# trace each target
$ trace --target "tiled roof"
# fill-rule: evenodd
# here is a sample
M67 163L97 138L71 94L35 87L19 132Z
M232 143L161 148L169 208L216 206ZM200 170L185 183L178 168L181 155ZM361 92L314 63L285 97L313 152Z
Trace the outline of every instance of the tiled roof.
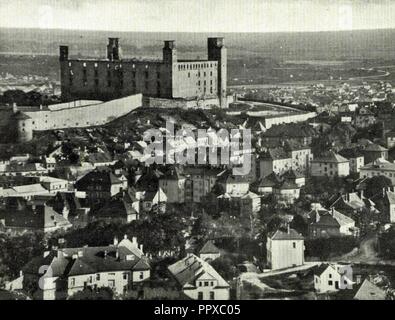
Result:
M333 151L329 151L327 152L322 154L316 157L313 161L314 162L322 162L339 163L348 162L348 160Z
M363 155L361 151L356 148L350 148L348 149L343 149L339 151L339 154L347 159L355 158L359 157L363 157Z
M282 148L271 148L265 152L263 152L260 156L261 159L270 159L274 160L279 159L287 159L292 157Z
M289 232L285 231L283 231L279 229L279 230L276 231L271 233L272 234L268 236L273 240L304 240L304 237L293 229L289 229Z
M220 253L220 250L214 245L213 241L210 240L206 242L199 252L201 254L216 253Z
M173 264L168 267L169 272L171 273L181 287L183 287L188 284L195 287L195 282L202 274L206 273L218 281L217 287L225 288L229 288L229 284L224 280L210 264L206 262L202 259L193 254L189 254L188 256L180 260Z
M388 151L388 149L381 146L382 145L374 144L375 143L368 145L364 150L364 151L373 152Z
M386 293L385 291L374 284L367 279L366 278L357 292L354 297L355 300L385 300L386 298Z

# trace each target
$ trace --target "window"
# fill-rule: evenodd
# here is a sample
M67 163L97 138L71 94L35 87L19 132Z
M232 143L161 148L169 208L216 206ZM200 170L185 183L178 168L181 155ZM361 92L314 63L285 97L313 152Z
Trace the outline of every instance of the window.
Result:
M111 87L111 80L108 80L107 82L107 86L110 87Z
M71 278L70 281L70 286L75 286L75 278Z
M333 281L329 280L331 281L328 281L328 285L331 286L333 285Z
M140 280L144 279L144 272L140 272L139 277Z
M293 248L296 248L296 242L293 242Z
M132 73L132 77L135 78L136 76L136 72L134 70Z
M128 280L128 273L124 273L123 275L123 279L126 280Z
M212 280L210 283L210 286L214 286L214 282Z
M160 79L160 72L157 72L157 78Z
M203 300L203 292L198 292L198 300Z
M215 298L215 292L214 291L210 291L210 300L214 300Z
M204 284L204 286L209 286L209 282L207 281L205 281Z
M98 77L98 71L96 68L94 71L94 76L97 77Z
M145 78L148 78L149 76L149 74L147 70L145 73Z

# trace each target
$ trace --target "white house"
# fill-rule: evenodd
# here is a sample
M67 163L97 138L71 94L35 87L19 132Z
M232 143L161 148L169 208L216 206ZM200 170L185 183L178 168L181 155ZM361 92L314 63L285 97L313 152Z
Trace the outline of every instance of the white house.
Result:
M66 248L44 253L44 256L33 259L23 268L24 282L27 285L32 282L39 283L39 289L36 293L42 300L53 300L61 298L66 298L87 287L95 288L106 287L112 288L116 293L121 294L128 290L133 284L141 282L150 278L150 266L148 260L143 254L142 247L138 245L136 237L130 241L126 236L119 243L115 237L113 245L98 247ZM47 267L37 269L37 266L45 266Z
M353 272L352 268L350 264L328 264L324 263L317 268L314 273L314 287L316 291L320 293L329 292L347 289L352 289L354 284L353 279Z
M221 254L219 249L217 248L213 242L213 241L210 240L206 242L200 250L199 253L199 257L205 261L212 261L220 257Z
M316 157L315 159L311 161L311 176L327 176L331 177L338 176L348 176L350 172L350 165L349 160L332 151L328 152Z
M287 231L278 230L270 234L267 238L267 262L270 268L274 270L277 269L282 269L299 266L304 264L304 237L300 234L293 230L288 227Z
M217 272L209 263L193 254L189 254L186 257L169 266L168 269L185 295L194 300L229 300L230 296L230 286Z

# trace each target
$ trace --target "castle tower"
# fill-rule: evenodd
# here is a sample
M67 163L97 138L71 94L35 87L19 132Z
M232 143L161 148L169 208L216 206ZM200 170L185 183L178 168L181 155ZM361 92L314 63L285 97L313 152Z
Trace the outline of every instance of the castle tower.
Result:
M176 61L177 63L177 52L175 42L174 40L166 40L168 41L164 41L163 56L163 62L166 64L174 64Z
M213 60L218 61L218 75L217 79L218 89L218 94L221 108L227 108L227 98L226 94L227 88L227 52L226 48L224 44L224 37L210 37L207 42L208 46L208 60Z
M111 38L107 39L109 40L107 47L107 56L108 60L112 61L115 60L121 60L122 58L121 50L119 44L119 38Z
M29 116L19 111L13 115L16 126L17 142L20 143L31 141L33 138L33 127L32 120Z
M66 61L68 60L69 50L68 46L63 46L63 45L59 47L59 61Z

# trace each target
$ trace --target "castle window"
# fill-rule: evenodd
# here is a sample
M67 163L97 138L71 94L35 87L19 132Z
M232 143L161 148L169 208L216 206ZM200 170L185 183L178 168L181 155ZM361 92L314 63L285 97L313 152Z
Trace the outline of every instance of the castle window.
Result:
M157 72L157 78L160 79L160 72Z
M97 79L95 79L95 86L98 86L99 84L99 80Z
M107 85L109 87L111 87L111 80L108 80Z
M148 78L149 76L149 74L147 70L145 73L145 78Z
M132 77L135 78L136 76L136 72L134 70L132 73Z

